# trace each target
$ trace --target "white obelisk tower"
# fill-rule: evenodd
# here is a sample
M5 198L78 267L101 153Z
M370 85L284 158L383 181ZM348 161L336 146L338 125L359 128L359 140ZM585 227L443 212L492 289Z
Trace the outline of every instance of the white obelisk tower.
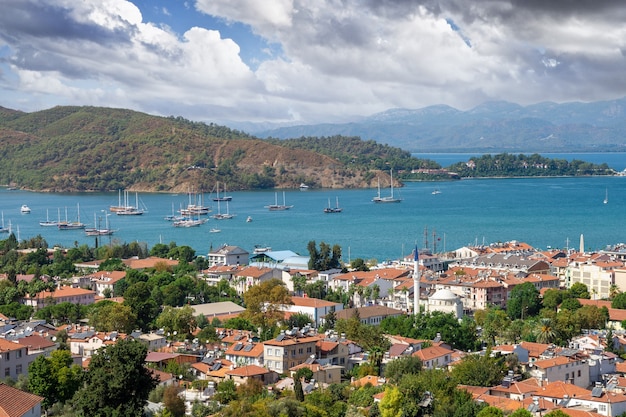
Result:
M580 247L579 249L581 254L584 253L584 237L582 233L580 236Z
M414 263L413 267L414 267L413 273L414 289L414 314L416 315L420 313L419 303L420 295L420 286L419 263L419 257L417 245L416 244L414 252Z

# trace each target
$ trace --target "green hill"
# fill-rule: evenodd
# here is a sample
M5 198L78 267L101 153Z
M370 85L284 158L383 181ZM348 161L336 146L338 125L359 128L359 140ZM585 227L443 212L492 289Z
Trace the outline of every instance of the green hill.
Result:
M159 117L122 109L64 106L31 113L25 113L0 107L0 151L3 156L0 168L0 183L18 186L26 189L52 191L110 191L120 189L143 191L183 192L190 190L210 191L218 180L230 190L297 187L302 181L313 187L350 188L369 186L374 175L369 170L372 166L349 164L335 156L325 155L316 151L285 146L277 142L264 141L236 130L217 125L192 122L179 117ZM367 154L371 144L364 143L363 151Z

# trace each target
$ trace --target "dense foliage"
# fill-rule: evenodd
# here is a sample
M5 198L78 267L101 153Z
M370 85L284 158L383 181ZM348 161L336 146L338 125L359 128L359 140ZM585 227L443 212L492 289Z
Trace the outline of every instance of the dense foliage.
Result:
M550 159L537 154L528 155L522 154L516 155L503 153L495 155L487 154L473 158L467 162L462 162L452 165L448 169L455 172L462 177L511 177L518 176L522 177L539 176L577 176L600 175L612 175L616 172L606 164L599 165L577 160L570 161L559 159Z

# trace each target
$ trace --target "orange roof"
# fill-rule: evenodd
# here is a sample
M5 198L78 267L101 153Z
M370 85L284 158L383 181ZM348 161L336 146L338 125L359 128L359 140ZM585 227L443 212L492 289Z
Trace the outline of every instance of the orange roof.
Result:
M441 357L446 355L450 355L454 352L441 346L431 346L426 348L418 350L411 355L417 357L423 361L431 360L432 359Z
M306 307L330 307L335 306L340 303L332 302L315 298L307 297L302 297L292 296L291 298L293 305L297 306Z
M26 298L35 299L44 299L52 296L53 299L65 297L69 297L83 295L95 295L95 291L83 289L84 288L76 288L68 286L62 286L57 288L53 293L47 290L39 293L35 295L30 295Z
M20 417L26 414L44 399L41 397L34 394L28 393L9 386L3 383L0 383L0 417Z
M298 345L296 344L315 342L320 339L318 335L313 337L303 337L295 338L287 337L281 341L275 339L271 339L263 342L264 345L279 346Z
M235 348L239 342L238 342L228 347L225 353L227 355L231 355L243 357L253 357L251 358L259 357L263 355L264 347L261 343L252 344L252 348L246 352L243 348L237 351Z
M599 307L599 308L604 307L611 308L611 301L601 300L595 300L578 298L577 300L579 301L581 305L593 305Z
M122 279L126 277L126 271L100 271L89 275L89 277L95 279L101 283L106 283L113 284Z
M256 365L249 365L237 368L236 368L225 373L228 375L230 375L242 377L246 377L258 375L262 375L272 372L267 369Z
M239 276L255 278L259 278L272 271L272 269L271 268L251 266L250 266L243 268L239 271L237 275Z
M615 364L616 370L617 372L622 373L626 373L626 362L616 362Z
M564 365L570 362L569 358L568 358L564 356L558 356L558 357L547 359L534 361L533 364L535 367L544 369L556 366Z
M177 266L179 262L177 260L160 258L156 257L150 257L143 259L135 259L135 258L123 260L123 263L131 269L141 269L154 268L157 264L162 263L168 266Z
M562 381L554 381L541 388L536 394L543 397L556 398L560 399L564 398L564 395L568 395L570 398L583 396L591 393L591 391L577 386L573 384L569 384Z
M0 352L4 352L18 350L22 348L25 348L26 346L16 342L9 341L3 338L0 338Z
M550 345L546 344L531 342L522 341L519 345L526 349L527 349L529 353L529 357L539 357L542 353L546 351Z
M370 375L367 375L367 376L360 378L351 383L351 385L357 387L364 386L368 384L370 384L373 386L383 385L381 384L385 383L381 381L380 382L379 377Z

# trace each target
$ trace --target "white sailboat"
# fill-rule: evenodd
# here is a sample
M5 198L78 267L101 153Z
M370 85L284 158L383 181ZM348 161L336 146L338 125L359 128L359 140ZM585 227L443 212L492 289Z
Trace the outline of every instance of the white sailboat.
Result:
M378 192L377 196L372 199L373 202L378 203L398 203L402 201L402 199L400 198L394 197L393 176L393 170L390 170L390 194L389 196L381 197L380 188L380 181L378 181Z
M232 196L224 195L220 196L219 193L219 182L217 182L216 185L216 197L213 197L212 200L217 202L222 201L230 201L232 200ZM225 193L225 188L224 191Z
M129 192L125 191L124 202L124 207L120 209L115 211L116 215L140 215L144 214L144 209L140 208L139 203L138 194L136 191L136 199L135 206L131 205L128 198L128 193Z
M2 211L1 220L0 233L9 233L11 229L11 227L5 227L4 220L4 216Z
M43 220L39 222L40 226L47 227L54 227L58 226L59 222L59 221L50 220L49 217L48 212L48 208L46 211L46 219L44 222Z
M277 193L275 193L275 203L271 205L265 206L271 211L280 211L287 210L293 207L293 205L286 205L285 194L284 190L283 193L283 204L278 204L277 197Z
M226 213L221 213L220 200L217 200L218 206L218 212L212 216L211 217L217 220L231 219L235 217L235 215L230 213L229 210L229 200L225 200L226 202Z
M336 197L336 205L335 207L331 207L330 198L328 200L328 207L324 208L324 213L338 213L342 212L343 209L340 207L339 208L338 197Z
M63 222L59 222L57 226L59 230L68 230L81 229L85 229L86 225L80 221L80 207L78 203L77 204L77 220L75 221L69 222L67 218L67 207L65 210L65 214L66 220Z

